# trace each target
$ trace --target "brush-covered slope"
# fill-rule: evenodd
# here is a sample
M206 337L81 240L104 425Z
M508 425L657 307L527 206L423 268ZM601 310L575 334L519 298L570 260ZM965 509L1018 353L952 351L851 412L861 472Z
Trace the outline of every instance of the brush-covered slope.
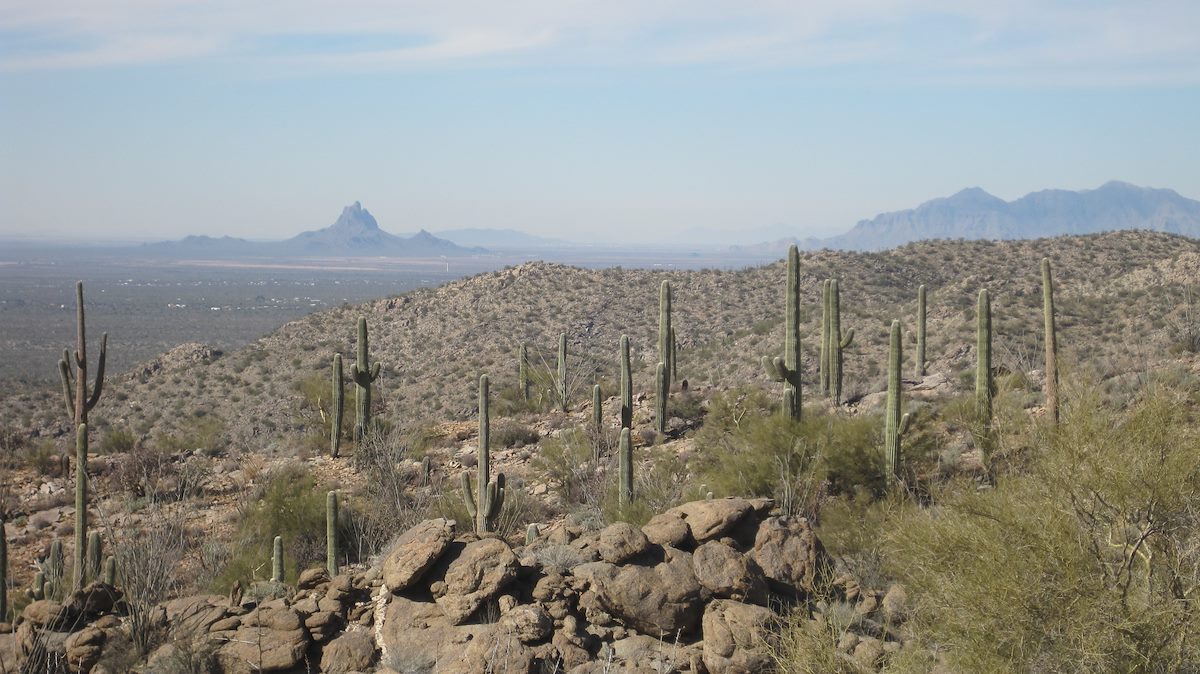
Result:
M693 386L734 387L748 384L776 388L761 372L760 357L782 351L783 263L740 271L587 270L542 263L531 263L411 293L310 315L239 351L215 358L199 345L186 345L129 373L113 374L93 418L96 425L126 427L141 435L160 435L206 419L219 418L229 439L246 449L287 448L300 436L320 432L319 406L328 409L330 360L336 351L353 360L356 319L368 318L371 358L383 364L376 399L382 418L407 426L430 419L467 418L474 414L478 374L489 373L496 396L516 388L518 345L527 343L540 380L547 383L560 331L568 336L573 402L584 403L593 380L602 383L606 396L616 394L616 360L620 334L628 334L634 349L635 390L651 391L657 354L658 285L665 279L673 284L679 375ZM1044 255L1054 260L1063 367L1096 366L1106 376L1141 370L1148 364L1193 355L1172 353L1186 322L1185 291L1200 279L1200 241L1165 234L1125 232L1017 242L925 242L879 253L813 252L802 254L802 330L805 382L815 382L822 279L835 276L842 280L842 325L858 334L846 357L846 388L849 399L882 389L887 329L893 317L912 327L917 285L927 284L929 293L928 354L931 372L944 372L954 379L973 362L975 295L984 286L993 293L996 365L1022 373L1040 368L1041 299L1039 261ZM60 391L15 391L0 400L7 428L19 434L67 434Z

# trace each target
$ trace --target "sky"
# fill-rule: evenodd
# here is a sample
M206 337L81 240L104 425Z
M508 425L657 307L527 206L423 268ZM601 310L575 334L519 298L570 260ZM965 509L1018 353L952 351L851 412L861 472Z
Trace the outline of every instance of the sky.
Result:
M579 241L622 243L698 239L711 234L829 236L864 219L976 186L1008 200L1045 188L1090 189L1114 179L1200 197L1200 4L1192 0L751 0L593 1L199 0L0 1L0 240L165 240L196 233L276 240L333 223L345 205L360 200L388 232L501 227Z

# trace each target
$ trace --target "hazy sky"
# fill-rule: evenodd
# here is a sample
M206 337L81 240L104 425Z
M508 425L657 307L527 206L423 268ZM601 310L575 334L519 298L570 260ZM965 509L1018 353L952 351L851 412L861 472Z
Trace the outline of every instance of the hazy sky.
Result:
M877 214L977 185L1008 200L1047 186L1081 190L1114 179L1200 196L1200 1L1015 0L537 1L233 0L4 1L0 2L0 238L174 238L191 233L277 239L332 223L345 205L359 199L388 231L506 226L581 240L660 240L693 228L724 230L786 228L798 235L830 235Z

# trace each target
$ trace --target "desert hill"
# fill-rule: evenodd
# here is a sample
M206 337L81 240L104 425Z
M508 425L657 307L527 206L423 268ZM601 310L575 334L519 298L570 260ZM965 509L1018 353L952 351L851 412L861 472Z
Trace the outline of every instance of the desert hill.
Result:
M593 380L602 384L606 397L615 393L617 344L622 333L631 336L636 388L650 391L657 348L658 286L663 279L673 284L680 376L701 387L770 386L760 371L759 357L779 352L782 342L781 265L735 271L587 270L546 263L529 263L429 289L318 313L294 321L243 349L220 357L176 360L116 376L95 414L97 424L127 427L144 436L168 432L195 416L215 416L235 442L279 446L291 435L311 433L312 413L299 388L307 385L312 399L325 392L332 354L353 358L356 319L365 315L370 330L371 358L383 364L376 400L385 416L406 425L434 419L471 417L475 407L474 383L480 373L490 373L497 391L515 388L518 345L527 343L536 368L549 377L560 331L568 336L574 403L585 403ZM1147 231L1006 242L922 242L883 252L805 252L802 256L802 335L806 381L815 376L820 284L827 276L841 278L843 324L858 331L846 361L847 388L852 397L881 390L887 328L894 317L911 327L918 284L929 288L929 357L935 369L955 374L971 361L975 293L985 286L993 293L999 363L1014 371L1036 369L1040 299L1038 262L1044 255L1054 260L1060 283L1061 346L1066 363L1103 362L1115 372L1132 371L1169 355L1186 290L1200 275L1200 241ZM57 392L18 391L0 400L9 427L22 434L62 436L66 433Z

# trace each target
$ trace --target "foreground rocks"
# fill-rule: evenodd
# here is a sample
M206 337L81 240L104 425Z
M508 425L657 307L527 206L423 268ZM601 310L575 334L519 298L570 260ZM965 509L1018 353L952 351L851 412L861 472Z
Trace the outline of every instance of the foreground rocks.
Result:
M597 532L558 527L524 548L514 548L500 538L459 531L452 520L429 520L400 535L378 568L332 577L318 569L302 573L297 589L256 587L250 593L262 600L201 596L173 599L151 611L155 624L170 636L151 656L147 671L169 671L173 662L203 662L220 672L523 672L558 671L755 672L769 668L770 635L779 609L810 601L811 593L831 580L831 562L806 520L771 515L771 501L735 499L690 502L658 516L642 528L619 522ZM130 640L117 589L101 587L65 603L34 602L25 609L15 631L21 654L0 653L9 670L30 656L58 658L73 672L122 672L115 653Z

